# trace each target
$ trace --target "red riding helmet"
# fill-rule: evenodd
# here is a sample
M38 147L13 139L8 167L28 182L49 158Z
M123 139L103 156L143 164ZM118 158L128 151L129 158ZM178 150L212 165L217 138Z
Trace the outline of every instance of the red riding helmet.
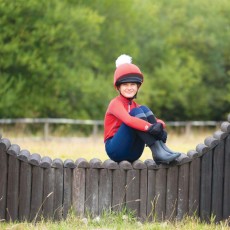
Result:
M137 66L131 63L132 62L132 58L129 56L124 54L120 56L119 56L117 60L116 61L116 67L117 67L114 74L114 87L117 88L120 84L130 82L135 83L142 84L144 79L143 76L143 75L140 70Z

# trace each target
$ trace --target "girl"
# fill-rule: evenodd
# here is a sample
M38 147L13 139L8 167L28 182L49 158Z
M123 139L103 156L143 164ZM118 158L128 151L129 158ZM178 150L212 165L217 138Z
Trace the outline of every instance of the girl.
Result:
M142 105L138 105L134 100L143 81L143 75L138 67L132 63L132 59L130 56L123 54L116 61L116 69L114 75L114 86L120 95L112 99L105 114L104 125L104 139L106 152L111 159L117 162L125 160L132 162L140 158L146 145L151 149L153 157L156 163L169 163L179 157L181 154L172 151L166 147L167 132L165 130L165 123L161 120L156 118L151 110L147 107Z

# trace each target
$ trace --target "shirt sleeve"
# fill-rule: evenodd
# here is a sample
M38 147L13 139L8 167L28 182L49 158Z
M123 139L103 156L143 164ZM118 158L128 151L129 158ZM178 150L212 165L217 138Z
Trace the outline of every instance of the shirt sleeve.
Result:
M112 101L110 105L109 106L109 113L113 115L118 119L128 126L141 131L147 131L148 129L152 124L146 121L136 117L131 116L127 111L121 101Z

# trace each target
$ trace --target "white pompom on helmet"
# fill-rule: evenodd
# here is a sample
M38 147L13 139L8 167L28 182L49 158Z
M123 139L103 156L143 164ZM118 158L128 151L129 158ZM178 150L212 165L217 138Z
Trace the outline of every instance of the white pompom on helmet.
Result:
M143 75L140 70L136 65L132 64L132 57L129 56L125 54L121 54L117 59L115 63L116 63L116 69L114 75L114 87L117 88L120 84L129 82L136 83L141 85L142 84L144 79Z

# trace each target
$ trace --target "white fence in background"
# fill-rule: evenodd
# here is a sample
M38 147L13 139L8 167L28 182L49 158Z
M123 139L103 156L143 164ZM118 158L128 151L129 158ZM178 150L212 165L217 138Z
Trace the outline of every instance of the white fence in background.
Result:
M98 133L98 128L99 126L103 126L104 122L103 120L81 120L77 119L57 118L18 118L16 119L0 119L0 124L4 125L11 124L44 124L44 139L47 139L49 136L49 125L52 124L61 124L82 125L89 125L93 126L92 136L96 136ZM167 123L166 121L166 126L171 127L185 127L185 133L188 134L191 132L191 128L194 127L219 127L221 123L220 121L168 121Z

